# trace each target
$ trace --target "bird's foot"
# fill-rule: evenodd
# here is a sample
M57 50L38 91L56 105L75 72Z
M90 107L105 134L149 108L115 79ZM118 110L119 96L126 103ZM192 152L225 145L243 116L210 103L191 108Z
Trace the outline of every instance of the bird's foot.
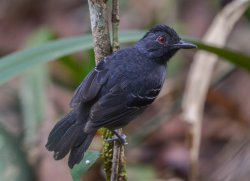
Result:
M111 138L106 139L107 142L117 141L121 143L123 145L127 145L128 143L126 140L126 135L122 134L121 136L120 134L120 137L115 136Z
M122 145L126 145L129 143L126 141L126 137L128 137L124 134L120 134L115 130L113 131L111 132L113 132L115 136L106 140L106 141L110 142L115 141L119 141Z

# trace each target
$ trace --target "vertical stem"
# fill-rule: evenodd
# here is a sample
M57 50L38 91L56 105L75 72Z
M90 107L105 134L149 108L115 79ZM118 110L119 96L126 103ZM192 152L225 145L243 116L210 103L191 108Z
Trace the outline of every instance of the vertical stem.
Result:
M124 145L122 145L118 142L115 142L113 148L113 154L111 176L111 181L123 181L127 180L125 156L124 151ZM117 51L119 48L119 34L118 36L119 30L119 24L120 20L119 13L119 0L113 0L112 3L112 44L113 52ZM119 129L117 133L122 134L122 129Z
M111 53L111 46L109 32L108 26L107 5L107 0L88 0L90 15L92 32L94 44L95 60L97 65L104 57L105 57ZM104 169L106 173L106 179L110 181L111 173L112 162L113 150L113 143L109 142L105 142L105 140L113 136L113 135L109 130L105 129L102 130L102 131L104 143L103 146L103 151L102 155L104 164Z
M119 33L118 35L119 29L119 24L120 20L119 13L119 0L113 0L112 5L112 44L113 52L117 51L120 48L119 43Z
M190 153L191 161L192 163L190 175L190 180L193 181L198 181L199 179L199 154L201 138L201 129L202 119L201 115L199 115L199 119L196 120L196 124L193 125L190 131L190 136L192 139L192 143Z
M111 181L125 181L127 180L126 165L124 150L124 145L121 145L118 141L114 143L113 151L112 168L111 177ZM118 132L120 134L122 133L122 129L119 129Z
M111 46L109 34L108 24L107 7L107 3L106 5L107 0L88 0L90 15L91 21L91 25L93 37L94 45L95 58L96 62L97 63L105 57L111 53Z

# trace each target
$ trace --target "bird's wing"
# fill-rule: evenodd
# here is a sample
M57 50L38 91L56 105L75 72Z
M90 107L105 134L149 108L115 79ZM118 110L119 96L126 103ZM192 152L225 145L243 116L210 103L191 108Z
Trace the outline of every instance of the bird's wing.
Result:
M140 113L143 112L147 105L153 102L158 94L160 90L156 91L157 90L149 90L147 96L143 96L137 95L130 93L128 93L122 89L118 84L111 89L109 93L102 97L97 103L93 105L90 112L89 119L86 129L90 131L95 130L99 128L104 127L111 129L114 129L122 127L126 125L135 117Z
M104 83L106 82L108 78L108 74L107 73L108 71L109 70L104 67L105 61L101 61L94 70L91 71L84 80L79 86L76 90L70 103L70 106L73 108L77 106L82 102L86 102L90 101L96 97Z

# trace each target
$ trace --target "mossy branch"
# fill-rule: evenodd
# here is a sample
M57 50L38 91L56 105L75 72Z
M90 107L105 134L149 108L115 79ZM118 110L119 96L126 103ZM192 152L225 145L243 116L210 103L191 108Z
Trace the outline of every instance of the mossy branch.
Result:
M115 142L114 144L113 151L112 168L111 177L111 181L125 181L127 180L126 165L124 150L124 145L122 145L118 142ZM119 0L113 0L112 3L112 44L113 52L118 50L120 48L119 43L119 24L120 20L119 9ZM120 130L117 130L119 134L122 134L122 129L118 129Z

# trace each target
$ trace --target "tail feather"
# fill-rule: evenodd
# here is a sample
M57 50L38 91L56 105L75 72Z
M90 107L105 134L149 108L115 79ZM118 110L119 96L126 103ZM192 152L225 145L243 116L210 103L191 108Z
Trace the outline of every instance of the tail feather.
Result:
M46 148L50 151L54 151L54 159L57 160L61 159L67 155L70 151L69 166L71 168L73 168L73 166L81 161L84 155L84 153L88 148L95 134L93 133L89 134L84 132L84 127L85 123L83 119L82 121L77 120L78 116L77 114L72 111L56 124L49 135L47 145L46 143Z
M46 147L49 151L53 151L55 148L55 147L60 140L61 138L67 131L75 122L76 118L76 113L75 115L73 111L68 114L61 120L58 122L57 123L52 130L49 135L47 145L46 143Z
M88 148L91 143L93 139L95 134L89 134L79 146L73 147L70 153L69 159L68 162L68 166L71 168L73 168L74 165L77 164L83 159L84 155L84 154Z
M59 160L66 156L67 154L70 150L72 146L74 146L80 134L82 138L83 137L86 137L86 134L84 134L83 129L83 125L76 125L74 124L67 130L61 138L59 142L57 144L54 149L55 153L54 154L54 158L55 160Z

